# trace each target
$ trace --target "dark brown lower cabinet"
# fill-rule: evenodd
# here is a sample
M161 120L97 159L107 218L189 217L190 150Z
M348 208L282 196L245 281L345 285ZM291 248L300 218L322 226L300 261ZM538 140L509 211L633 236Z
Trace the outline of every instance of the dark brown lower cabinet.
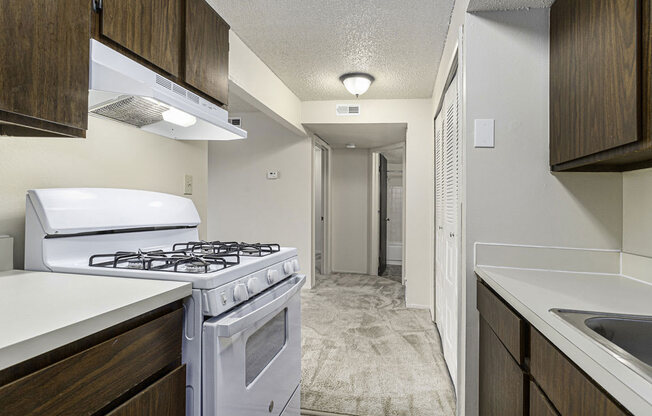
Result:
M534 382L530 381L529 400L529 407L530 405L529 414L531 416L559 416L559 414L551 404L540 389L536 385Z
M483 416L503 415L556 416L622 416L631 415L614 399L514 310L482 281L478 279L477 288L480 317L479 370L479 413ZM520 364L515 359L520 355L514 356L509 352L513 350L523 351L523 359Z
M591 416L623 416L628 414L606 394L589 378L585 375L541 334L537 330L532 330L530 348L530 371L533 377L546 393L550 400L562 415Z
M140 393L135 396L111 412L106 416L127 416L156 415L183 416L185 413L185 396L186 366L182 365L165 376Z
M142 415L173 416L182 415L185 408L185 366L181 365L183 310L181 303L174 303L117 325L0 371L0 414L4 416L43 415L102 415L124 407L124 414L119 411L115 415Z
M524 416L524 387L526 382L524 373L483 318L481 316L480 323L480 366L479 370L480 384L479 396L480 414L484 416Z

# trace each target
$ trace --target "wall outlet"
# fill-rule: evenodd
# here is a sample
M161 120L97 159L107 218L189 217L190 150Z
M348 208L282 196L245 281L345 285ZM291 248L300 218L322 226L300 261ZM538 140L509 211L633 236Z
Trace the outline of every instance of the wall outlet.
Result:
M193 176L191 175L186 174L184 180L184 195L192 195L193 191Z
M279 172L277 171L268 171L267 174L267 179L271 180L280 178L279 177Z

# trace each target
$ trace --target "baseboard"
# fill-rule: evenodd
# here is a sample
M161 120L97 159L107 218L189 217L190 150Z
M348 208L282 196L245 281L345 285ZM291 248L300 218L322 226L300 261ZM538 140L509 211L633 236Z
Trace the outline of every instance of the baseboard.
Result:
M408 308L417 309L421 309L430 310L430 308L428 305L412 304L406 304L407 309Z
M355 416L355 415L339 413L326 412L314 410L306 409L301 409L301 415L304 416Z

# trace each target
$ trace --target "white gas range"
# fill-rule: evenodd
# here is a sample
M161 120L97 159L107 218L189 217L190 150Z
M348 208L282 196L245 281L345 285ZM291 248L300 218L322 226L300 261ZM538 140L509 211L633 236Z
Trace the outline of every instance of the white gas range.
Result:
M296 249L269 244L211 241L200 241L197 227L201 221L194 205L189 199L162 193L119 189L87 188L61 189L28 190L26 205L25 269L34 270L192 282L194 295L184 301L185 314L183 360L187 365L186 414L210 416L299 415L300 349L300 289L305 282L305 276L300 275Z

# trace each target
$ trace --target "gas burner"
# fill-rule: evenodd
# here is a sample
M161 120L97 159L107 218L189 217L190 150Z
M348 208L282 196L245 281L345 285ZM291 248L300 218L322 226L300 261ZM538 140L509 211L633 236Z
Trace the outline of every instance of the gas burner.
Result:
M261 257L269 255L276 252L280 252L280 245L278 244L243 243L239 243L239 249L240 255L247 256L254 256Z
M184 270L185 272L194 273L200 273L205 270L205 265L198 263L192 262L194 263L189 263L185 265Z
M237 253L243 256L251 256L262 257L280 251L280 245L276 244L269 244L237 242L233 241L228 242L216 241L190 241L192 242L174 244L173 250L181 250L201 254L215 253L218 254Z
M210 242L204 241L192 241L185 243L178 243L173 245L173 250L180 250L189 251L193 253L212 254L221 254L238 253L238 248L239 246L237 242L228 242L214 241Z
M117 252L113 254L100 254L91 256L89 260L89 266L154 271L164 271L184 273L207 273L221 270L239 264L240 260L238 252L221 253L193 249L194 244L188 243L187 249L185 243L183 249L177 249L175 244L175 249L171 251L164 251L160 250L145 252L141 250L137 252Z

